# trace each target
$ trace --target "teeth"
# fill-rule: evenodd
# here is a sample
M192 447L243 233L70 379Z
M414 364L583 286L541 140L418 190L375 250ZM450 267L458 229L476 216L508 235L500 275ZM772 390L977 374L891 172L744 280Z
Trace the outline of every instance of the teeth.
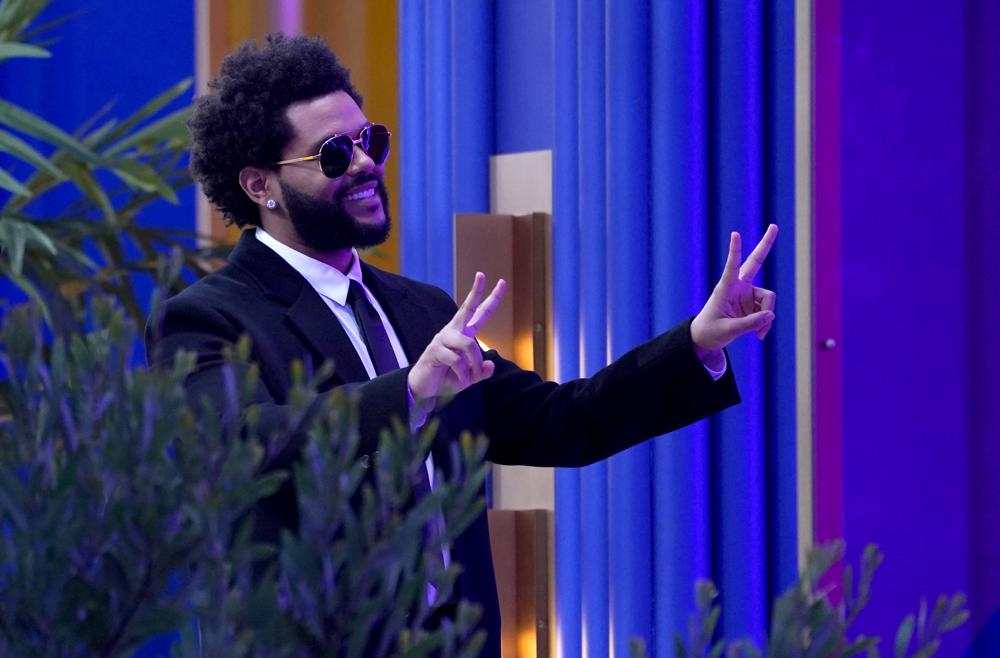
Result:
M369 198L373 196L375 192L375 188L371 188L346 196L345 199L351 201L364 199Z

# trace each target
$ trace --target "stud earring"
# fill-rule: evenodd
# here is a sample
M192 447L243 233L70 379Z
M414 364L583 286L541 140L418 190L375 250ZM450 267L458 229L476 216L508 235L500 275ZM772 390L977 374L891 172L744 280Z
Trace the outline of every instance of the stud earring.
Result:
M268 199L265 204L268 209L273 210L277 207L277 202L273 199Z

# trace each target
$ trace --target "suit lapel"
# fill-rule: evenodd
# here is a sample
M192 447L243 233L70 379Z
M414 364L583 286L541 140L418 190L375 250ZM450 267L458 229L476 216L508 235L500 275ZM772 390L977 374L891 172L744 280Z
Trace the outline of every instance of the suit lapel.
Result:
M333 363L335 376L346 382L368 381L368 375L350 339L328 306L310 285L306 284L301 287L300 293L287 312L287 320L313 348Z
M258 241L251 230L246 230L229 257L229 262L244 271L256 281L267 298L287 306L286 321L297 334L314 350L333 363L336 377L346 382L367 381L368 375L349 338L340 323L323 300L301 275L274 251Z
M435 326L427 308L406 286L377 269L362 262L362 277L365 284L379 301L399 339L408 360L411 365L417 360L439 329Z

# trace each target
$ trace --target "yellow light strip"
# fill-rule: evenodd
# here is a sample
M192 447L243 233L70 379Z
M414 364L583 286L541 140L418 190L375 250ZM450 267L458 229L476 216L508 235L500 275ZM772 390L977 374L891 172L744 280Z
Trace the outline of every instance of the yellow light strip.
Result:
M799 569L803 569L806 552L814 543L814 482L813 459L814 425L813 392L814 385L813 338L813 129L813 0L796 0L795 13L795 206L796 354L797 464L797 525Z

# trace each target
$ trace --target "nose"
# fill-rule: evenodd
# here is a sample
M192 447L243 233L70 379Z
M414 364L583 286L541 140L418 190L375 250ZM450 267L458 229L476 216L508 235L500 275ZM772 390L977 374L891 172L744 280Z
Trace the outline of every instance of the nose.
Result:
M355 143L353 157L347 173L353 176L365 172L373 172L377 166L371 158L359 144Z

